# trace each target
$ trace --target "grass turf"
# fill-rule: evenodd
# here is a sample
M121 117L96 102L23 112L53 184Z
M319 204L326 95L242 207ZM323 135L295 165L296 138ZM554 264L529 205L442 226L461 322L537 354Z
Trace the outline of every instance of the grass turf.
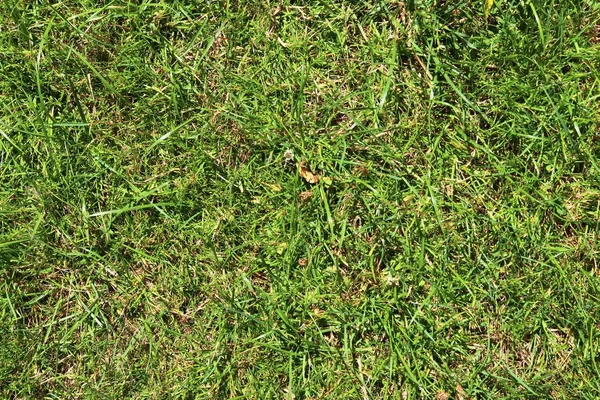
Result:
M136 398L439 399L596 398L600 392L600 270L598 265L600 221L600 8L594 0L496 0L486 20L483 1L269 1L172 1L10 0L0 3L0 394L3 398ZM315 185L305 181L300 163L321 178Z

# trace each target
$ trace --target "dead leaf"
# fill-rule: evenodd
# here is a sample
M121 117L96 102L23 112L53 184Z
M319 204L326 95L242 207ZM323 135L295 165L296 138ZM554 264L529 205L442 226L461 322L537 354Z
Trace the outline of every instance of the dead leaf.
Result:
M450 397L448 393L444 391L441 391L437 393L435 397L436 400L448 400Z
M292 161L294 158L294 153L291 149L287 149L284 153L284 157L285 161Z
M300 176L306 181L311 184L315 184L319 182L319 175L313 173L313 172L306 168L305 163L306 162L302 161L299 166L300 170Z
M301 201L304 202L308 201L313 196L313 192L311 191L303 191L305 192L301 192L299 195Z
M453 197L454 191L454 186L449 182L443 182L441 186L444 193L449 197Z
M368 175L369 174L369 170L366 166L362 165L356 165L353 170L353 173L356 175L363 177Z

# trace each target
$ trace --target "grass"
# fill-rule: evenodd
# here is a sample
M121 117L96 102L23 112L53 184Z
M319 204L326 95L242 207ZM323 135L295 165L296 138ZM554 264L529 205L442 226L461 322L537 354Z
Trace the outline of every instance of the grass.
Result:
M66 0L58 2L7 0L0 8L0 398L50 398L447 399L596 398L600 390L600 68L600 7L592 0L497 0L485 19L484 1L298 1ZM314 185L303 179L308 171L320 176Z

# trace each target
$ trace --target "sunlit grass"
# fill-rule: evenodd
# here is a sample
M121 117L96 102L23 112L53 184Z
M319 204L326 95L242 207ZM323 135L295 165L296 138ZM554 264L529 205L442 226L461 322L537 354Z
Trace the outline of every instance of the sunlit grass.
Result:
M490 8L482 1L304 1L142 2L69 0L60 2L2 2L0 12L0 396L8 398L203 398L298 399L595 398L600 388L598 368L600 306L598 267L600 220L600 8L592 1L495 1Z

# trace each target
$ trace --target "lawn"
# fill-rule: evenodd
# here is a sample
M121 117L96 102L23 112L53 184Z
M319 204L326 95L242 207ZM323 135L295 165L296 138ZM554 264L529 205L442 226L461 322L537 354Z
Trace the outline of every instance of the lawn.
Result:
M495 0L488 9L484 0L214 0L5 0L0 3L0 398L13 399L524 399L596 399L600 394L600 6L595 0Z

